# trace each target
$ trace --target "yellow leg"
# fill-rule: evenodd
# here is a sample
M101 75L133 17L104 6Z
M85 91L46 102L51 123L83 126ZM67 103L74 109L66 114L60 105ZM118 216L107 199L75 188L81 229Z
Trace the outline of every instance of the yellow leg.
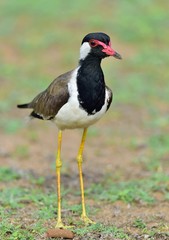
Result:
M78 167L79 171L80 183L81 193L82 209L82 213L81 218L85 223L86 224L90 224L95 223L87 217L85 204L84 191L84 185L83 181L82 166L83 158L82 158L84 147L87 131L87 128L85 128L83 132L82 138L79 150L77 157Z
M60 130L59 129L58 138L58 149L56 161L56 168L57 184L57 189L58 205L58 211L56 228L63 228L64 226L61 219L61 197L60 184L61 186L60 181L60 171L62 164L60 156L61 152L62 135L62 131Z

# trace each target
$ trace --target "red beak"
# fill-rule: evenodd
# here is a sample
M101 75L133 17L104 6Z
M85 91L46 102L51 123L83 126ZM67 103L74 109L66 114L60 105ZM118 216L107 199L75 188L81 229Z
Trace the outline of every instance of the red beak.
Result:
M95 47L99 45L103 47L102 52L106 53L107 56L112 56L118 59L122 59L121 55L111 48L111 43L110 41L108 45L107 45L104 43L100 41L95 39L91 39L91 42L94 42L94 46L92 47Z
M121 55L114 50L109 46L106 45L103 49L102 52L105 52L108 56L112 56L118 59L122 59Z

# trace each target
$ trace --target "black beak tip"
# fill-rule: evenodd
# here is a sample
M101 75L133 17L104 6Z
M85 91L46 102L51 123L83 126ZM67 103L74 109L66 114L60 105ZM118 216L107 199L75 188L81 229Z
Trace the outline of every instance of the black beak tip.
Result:
M122 58L122 57L119 53L115 52L115 54L113 56L118 59L121 60Z

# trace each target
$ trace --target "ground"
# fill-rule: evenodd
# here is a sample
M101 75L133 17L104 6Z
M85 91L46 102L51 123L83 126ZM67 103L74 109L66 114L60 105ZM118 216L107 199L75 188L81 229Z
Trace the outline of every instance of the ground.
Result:
M119 121L114 120L111 113L90 129L85 148L84 161L84 179L87 192L86 200L88 208L88 214L93 220L108 229L100 229L100 225L96 227L96 230L89 227L81 233L83 226L79 221L80 209L80 198L77 166L75 156L76 156L81 136L81 130L70 130L64 131L63 137L62 156L63 161L62 184L64 197L63 212L63 219L65 223L74 223L77 229L81 229L75 239L141 239L147 238L156 239L168 239L169 218L168 213L169 203L166 198L168 189L168 178L164 179L162 166L152 174L157 176L157 179L151 179L152 172L147 170L144 163L135 161L142 156L146 155L147 149L146 143L140 142L134 147L127 141L133 136L140 138L147 134L144 129L137 131L137 127L133 126L128 130L126 125L131 116L126 116L123 111L123 120L118 124ZM2 168L9 172L9 179L1 179L1 190L4 191L16 190L10 193L3 193L3 198L2 203L5 207L4 212L4 216L7 212L7 218L8 224L12 224L18 226L23 230L29 230L31 233L33 228L37 239L45 239L44 235L45 229L54 227L56 220L57 196L56 196L55 163L55 155L57 144L57 130L54 125L43 122L39 122L35 120L30 123L20 130L18 135L8 135L2 133L3 145L1 149L1 164ZM137 184L146 179L150 186L147 190L141 182L140 186L142 188L142 194L139 193ZM118 237L114 237L112 227L116 227ZM120 132L124 127L126 130L124 136L116 137L118 131L120 136L125 131ZM120 182L127 183L124 187L119 185ZM38 233L41 226L43 226L42 233ZM10 236L10 229L5 233ZM113 193L112 185L116 188ZM134 187L136 192L131 192ZM108 191L107 196L105 188Z
M78 54L81 39L86 33L100 29L111 35L113 46L123 57L123 61L118 61L112 58L106 59L102 65L105 75L107 84L113 89L114 97L112 105L105 117L89 128L85 146L83 167L87 210L89 217L98 224L88 226L84 226L79 217L81 212L79 180L76 157L82 134L82 130L65 130L63 134L62 157L63 164L62 171L62 205L63 220L66 224L74 225L75 239L131 239L145 239L158 240L169 239L169 124L168 97L169 93L168 78L168 66L169 60L167 51L168 43L168 22L167 3L154 1L153 5L148 1L137 1L135 6L128 1L124 3L115 3L95 0L82 3L75 1L65 8L64 3L51 2L46 8L44 4L27 2L23 3L4 1L0 3L2 9L0 31L2 36L1 41L1 51L2 59L0 81L1 85L0 92L0 187L0 238L4 240L18 240L29 239L44 240L46 229L55 227L57 214L57 203L55 165L55 160L57 149L57 128L53 123L37 120L28 121L29 110L21 110L16 108L16 104L28 102L39 92L45 89L52 80L60 74L69 70L77 64ZM75 37L71 38L73 28ZM61 17L64 11L65 17ZM88 15L86 19L86 10Z

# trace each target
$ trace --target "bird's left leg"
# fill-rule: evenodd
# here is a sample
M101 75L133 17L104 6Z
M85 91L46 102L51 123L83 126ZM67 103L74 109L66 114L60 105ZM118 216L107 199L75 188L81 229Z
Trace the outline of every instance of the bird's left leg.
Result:
M64 227L61 217L61 195L60 184L61 186L60 179L60 172L62 164L60 154L61 156L61 150L62 136L62 132L63 131L59 130L58 135L58 149L56 161L56 168L57 184L57 190L58 204L58 208L57 223L55 227L58 228L64 228Z
M85 128L83 132L82 138L78 153L77 158L78 167L79 171L80 183L81 193L82 209L82 213L81 218L86 224L90 224L95 223L87 217L85 203L84 192L84 188L83 177L82 170L83 154L84 146L87 132L87 128Z

